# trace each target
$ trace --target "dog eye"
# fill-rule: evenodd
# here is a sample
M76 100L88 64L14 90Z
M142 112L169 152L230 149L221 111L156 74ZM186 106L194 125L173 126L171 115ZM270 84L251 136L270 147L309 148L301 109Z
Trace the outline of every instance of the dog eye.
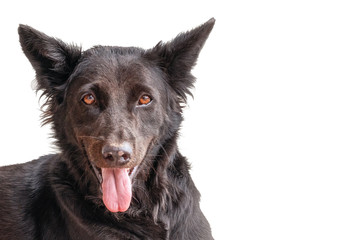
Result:
M88 105L91 105L95 103L95 97L91 94L86 94L82 99L83 102Z
M152 100L152 98L148 95L142 95L138 101L138 105L140 106L144 106L149 104Z

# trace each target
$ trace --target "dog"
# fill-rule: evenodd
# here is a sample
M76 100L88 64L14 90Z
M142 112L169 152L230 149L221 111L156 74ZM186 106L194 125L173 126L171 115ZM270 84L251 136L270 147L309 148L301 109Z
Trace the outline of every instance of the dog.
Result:
M159 42L155 47L146 50L135 47L96 46L83 52L80 46L66 43L25 25L20 25L18 29L21 47L36 72L36 90L41 92L45 100L42 119L44 124L51 124L56 145L59 150L58 154L47 155L26 163L0 167L0 239L16 240L21 239L76 239L80 240L97 239L213 239L210 226L199 207L200 195L191 178L187 159L178 150L177 142L179 129L183 119L182 110L190 94L196 78L190 73L215 23L214 18L189 31L180 34L168 42Z

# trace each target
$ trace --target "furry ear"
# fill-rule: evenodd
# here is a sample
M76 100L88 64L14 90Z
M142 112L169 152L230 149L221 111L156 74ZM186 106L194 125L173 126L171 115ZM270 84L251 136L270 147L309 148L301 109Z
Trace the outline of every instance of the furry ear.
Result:
M47 98L57 102L58 104L62 102L67 79L68 79L81 55L81 48L73 45L68 45L60 40L50 37L26 25L19 25L18 31L21 45L23 51L31 63L36 72L37 90L44 90L44 94Z
M187 94L191 96L190 88L192 88L196 78L191 74L191 70L195 65L200 52L212 29L215 23L215 19L213 18L202 25L190 31L179 34L176 38L169 42L165 43L160 42L152 49L148 50L146 55L149 59L157 61L157 63L167 75L169 79L169 85L173 88L180 98L181 101L185 103L187 98Z

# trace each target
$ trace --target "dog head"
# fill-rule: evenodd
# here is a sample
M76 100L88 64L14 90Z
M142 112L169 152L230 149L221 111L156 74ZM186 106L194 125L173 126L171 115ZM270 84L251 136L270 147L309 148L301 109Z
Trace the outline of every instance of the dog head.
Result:
M130 204L132 192L131 182L146 159L152 158L156 155L155 146L159 146L176 134L182 120L181 111L181 106L186 100L195 79L191 74L191 69L195 64L201 49L213 27L215 20L211 19L204 24L188 32L180 34L170 42L157 44L154 48L147 50L131 47L119 47L99 46L83 51L78 46L66 44L60 40L48 36L28 26L20 25L19 29L20 41L23 50L36 72L37 90L41 90L46 98L44 117L44 123L52 123L55 137L58 145L63 152L69 149L81 149L85 158L94 169L101 183L104 204L111 212L126 211Z

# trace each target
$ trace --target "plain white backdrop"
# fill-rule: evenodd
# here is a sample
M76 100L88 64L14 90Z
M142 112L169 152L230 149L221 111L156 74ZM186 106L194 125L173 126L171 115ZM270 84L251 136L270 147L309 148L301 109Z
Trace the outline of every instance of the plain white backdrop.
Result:
M360 239L360 42L360 8L357 1L206 1L20 1L0 2L0 49L1 91L0 129L1 135L0 154L0 165L4 165L25 162L56 151L51 145L49 126L40 128L40 105L31 85L35 75L18 42L17 27L19 23L30 25L49 35L82 45L86 49L96 44L109 45L152 47L160 40L169 41L180 32L193 28L213 17L217 20L215 27L203 49L193 73L198 79L194 93L195 99L189 101L181 134L180 149L192 164L192 176L202 194L201 206L211 225L215 239Z

